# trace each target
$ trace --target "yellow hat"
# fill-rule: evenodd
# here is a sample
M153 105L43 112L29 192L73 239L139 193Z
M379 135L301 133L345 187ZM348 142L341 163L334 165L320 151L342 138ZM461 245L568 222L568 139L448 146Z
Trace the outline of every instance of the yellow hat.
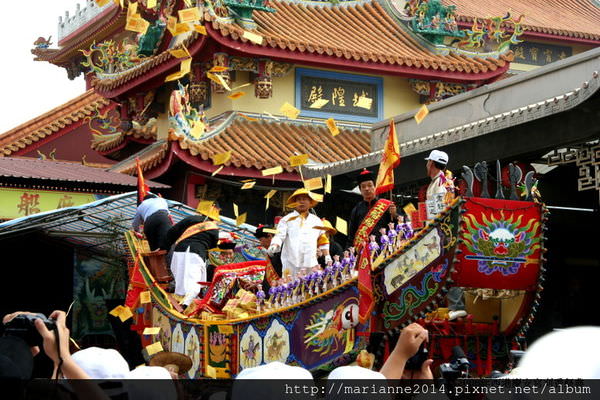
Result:
M311 208L316 206L317 204L323 200L323 195L311 192L305 188L300 188L295 191L288 199L287 203L288 207L291 207L294 202L295 204L295 198L296 198L300 195L308 195L311 200Z
M314 229L317 229L324 230L333 235L334 235L338 232L337 231L327 219L323 218L322 219L322 225L320 226L315 226Z

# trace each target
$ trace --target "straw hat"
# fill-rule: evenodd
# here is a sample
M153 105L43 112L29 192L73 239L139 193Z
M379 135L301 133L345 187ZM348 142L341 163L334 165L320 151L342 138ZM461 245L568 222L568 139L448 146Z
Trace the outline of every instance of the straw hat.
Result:
M320 226L315 226L314 229L317 229L324 230L331 234L331 235L335 235L337 232L337 231L327 219L323 218L320 220L322 221L322 225Z
M287 204L289 208L294 203L296 198L301 195L307 195L311 200L311 208L316 206L317 204L323 200L323 195L311 192L305 188L300 188L295 191L288 199Z
M192 366L192 361L190 357L184 354L176 352L170 352L164 351L156 354L150 359L149 366L156 366L165 367L168 365L174 365L178 367L177 374L183 374L190 370Z

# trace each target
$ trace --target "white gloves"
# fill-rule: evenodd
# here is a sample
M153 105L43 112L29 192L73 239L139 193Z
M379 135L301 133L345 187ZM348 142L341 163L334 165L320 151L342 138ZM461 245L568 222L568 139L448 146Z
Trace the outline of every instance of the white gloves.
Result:
M325 254L324 261L325 259L325 264L327 265L333 262L332 259L332 258L328 253L326 256Z
M280 246L277 244L271 244L267 251L267 254L271 257L276 253L278 253L280 249Z

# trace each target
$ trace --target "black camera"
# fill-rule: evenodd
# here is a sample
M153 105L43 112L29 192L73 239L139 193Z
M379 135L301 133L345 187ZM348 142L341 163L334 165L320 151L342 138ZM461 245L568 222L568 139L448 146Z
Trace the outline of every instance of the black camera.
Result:
M56 329L56 325L55 320L46 317L44 314L38 313L34 314L20 314L4 325L4 335L16 336L22 338L30 346L38 346L42 345L43 340L36 328L34 322L37 319L41 319L44 323L47 329L51 331Z
M453 355L451 363L445 363L440 365L440 372L445 381L449 383L454 382L460 378L464 378L468 377L468 373L470 365L469 361L465 355L464 352L460 346L454 346L452 350Z
M428 351L425 345L424 341L419 348L416 354L408 359L405 365L405 370L416 371L421 370L423 363L429 358Z

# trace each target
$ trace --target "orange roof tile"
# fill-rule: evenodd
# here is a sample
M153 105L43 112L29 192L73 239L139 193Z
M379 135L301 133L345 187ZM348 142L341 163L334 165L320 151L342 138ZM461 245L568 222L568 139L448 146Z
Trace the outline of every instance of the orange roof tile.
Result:
M231 150L233 151L231 159L224 165L228 166L264 169L281 165L288 173L295 170L289 164L289 157L298 154L308 154L311 160L318 163L328 163L362 155L370 152L370 139L367 131L348 129L340 129L340 134L334 137L330 133L327 127L321 124L277 122L257 121L248 121L238 116L221 132L201 142L195 142L182 138L177 138L181 147L189 151L191 155L199 157L203 160L210 160L213 155Z
M254 19L258 25L257 31L264 37L262 47L276 48L303 53L310 53L335 57L350 60L435 70L477 74L481 72L494 71L500 66L505 65L505 59L492 61L472 58L458 54L436 55L421 45L391 17L383 7L376 1L343 6L326 6L308 5L292 2L273 0L268 3L276 12L254 12ZM205 18L212 21L212 26L225 36L244 42L249 41L241 37L244 31L238 24L223 24L206 13Z
M289 165L289 156L307 153L312 162L321 163L328 163L347 159L369 153L370 149L370 138L367 130L340 128L340 134L334 137L324 125L305 122L248 121L237 115L216 130L217 132L200 142L194 142L184 137L172 138L178 141L180 147L186 150L193 156L210 161L214 155L232 150L231 159L224 165L229 167L265 169L280 165L289 173L295 169ZM157 143L142 151L137 155L114 166L110 170L130 174L135 174L135 157L139 157L141 166L144 171L154 168L166 157L170 146L166 143L162 144Z
M89 90L76 98L41 115L0 135L0 157L10 156L11 154L24 148L40 140L61 130L67 126L76 122L87 116L91 115L98 109L109 105L110 101L97 94L93 90Z
M457 6L458 21L472 22L474 17L478 18L505 15L508 10L514 17L524 13L523 25L526 29L525 34L529 31L552 35L594 40L600 40L600 7L591 0L542 0L538 1L526 0L496 0L492 1L482 0L442 0L446 5L452 4Z

